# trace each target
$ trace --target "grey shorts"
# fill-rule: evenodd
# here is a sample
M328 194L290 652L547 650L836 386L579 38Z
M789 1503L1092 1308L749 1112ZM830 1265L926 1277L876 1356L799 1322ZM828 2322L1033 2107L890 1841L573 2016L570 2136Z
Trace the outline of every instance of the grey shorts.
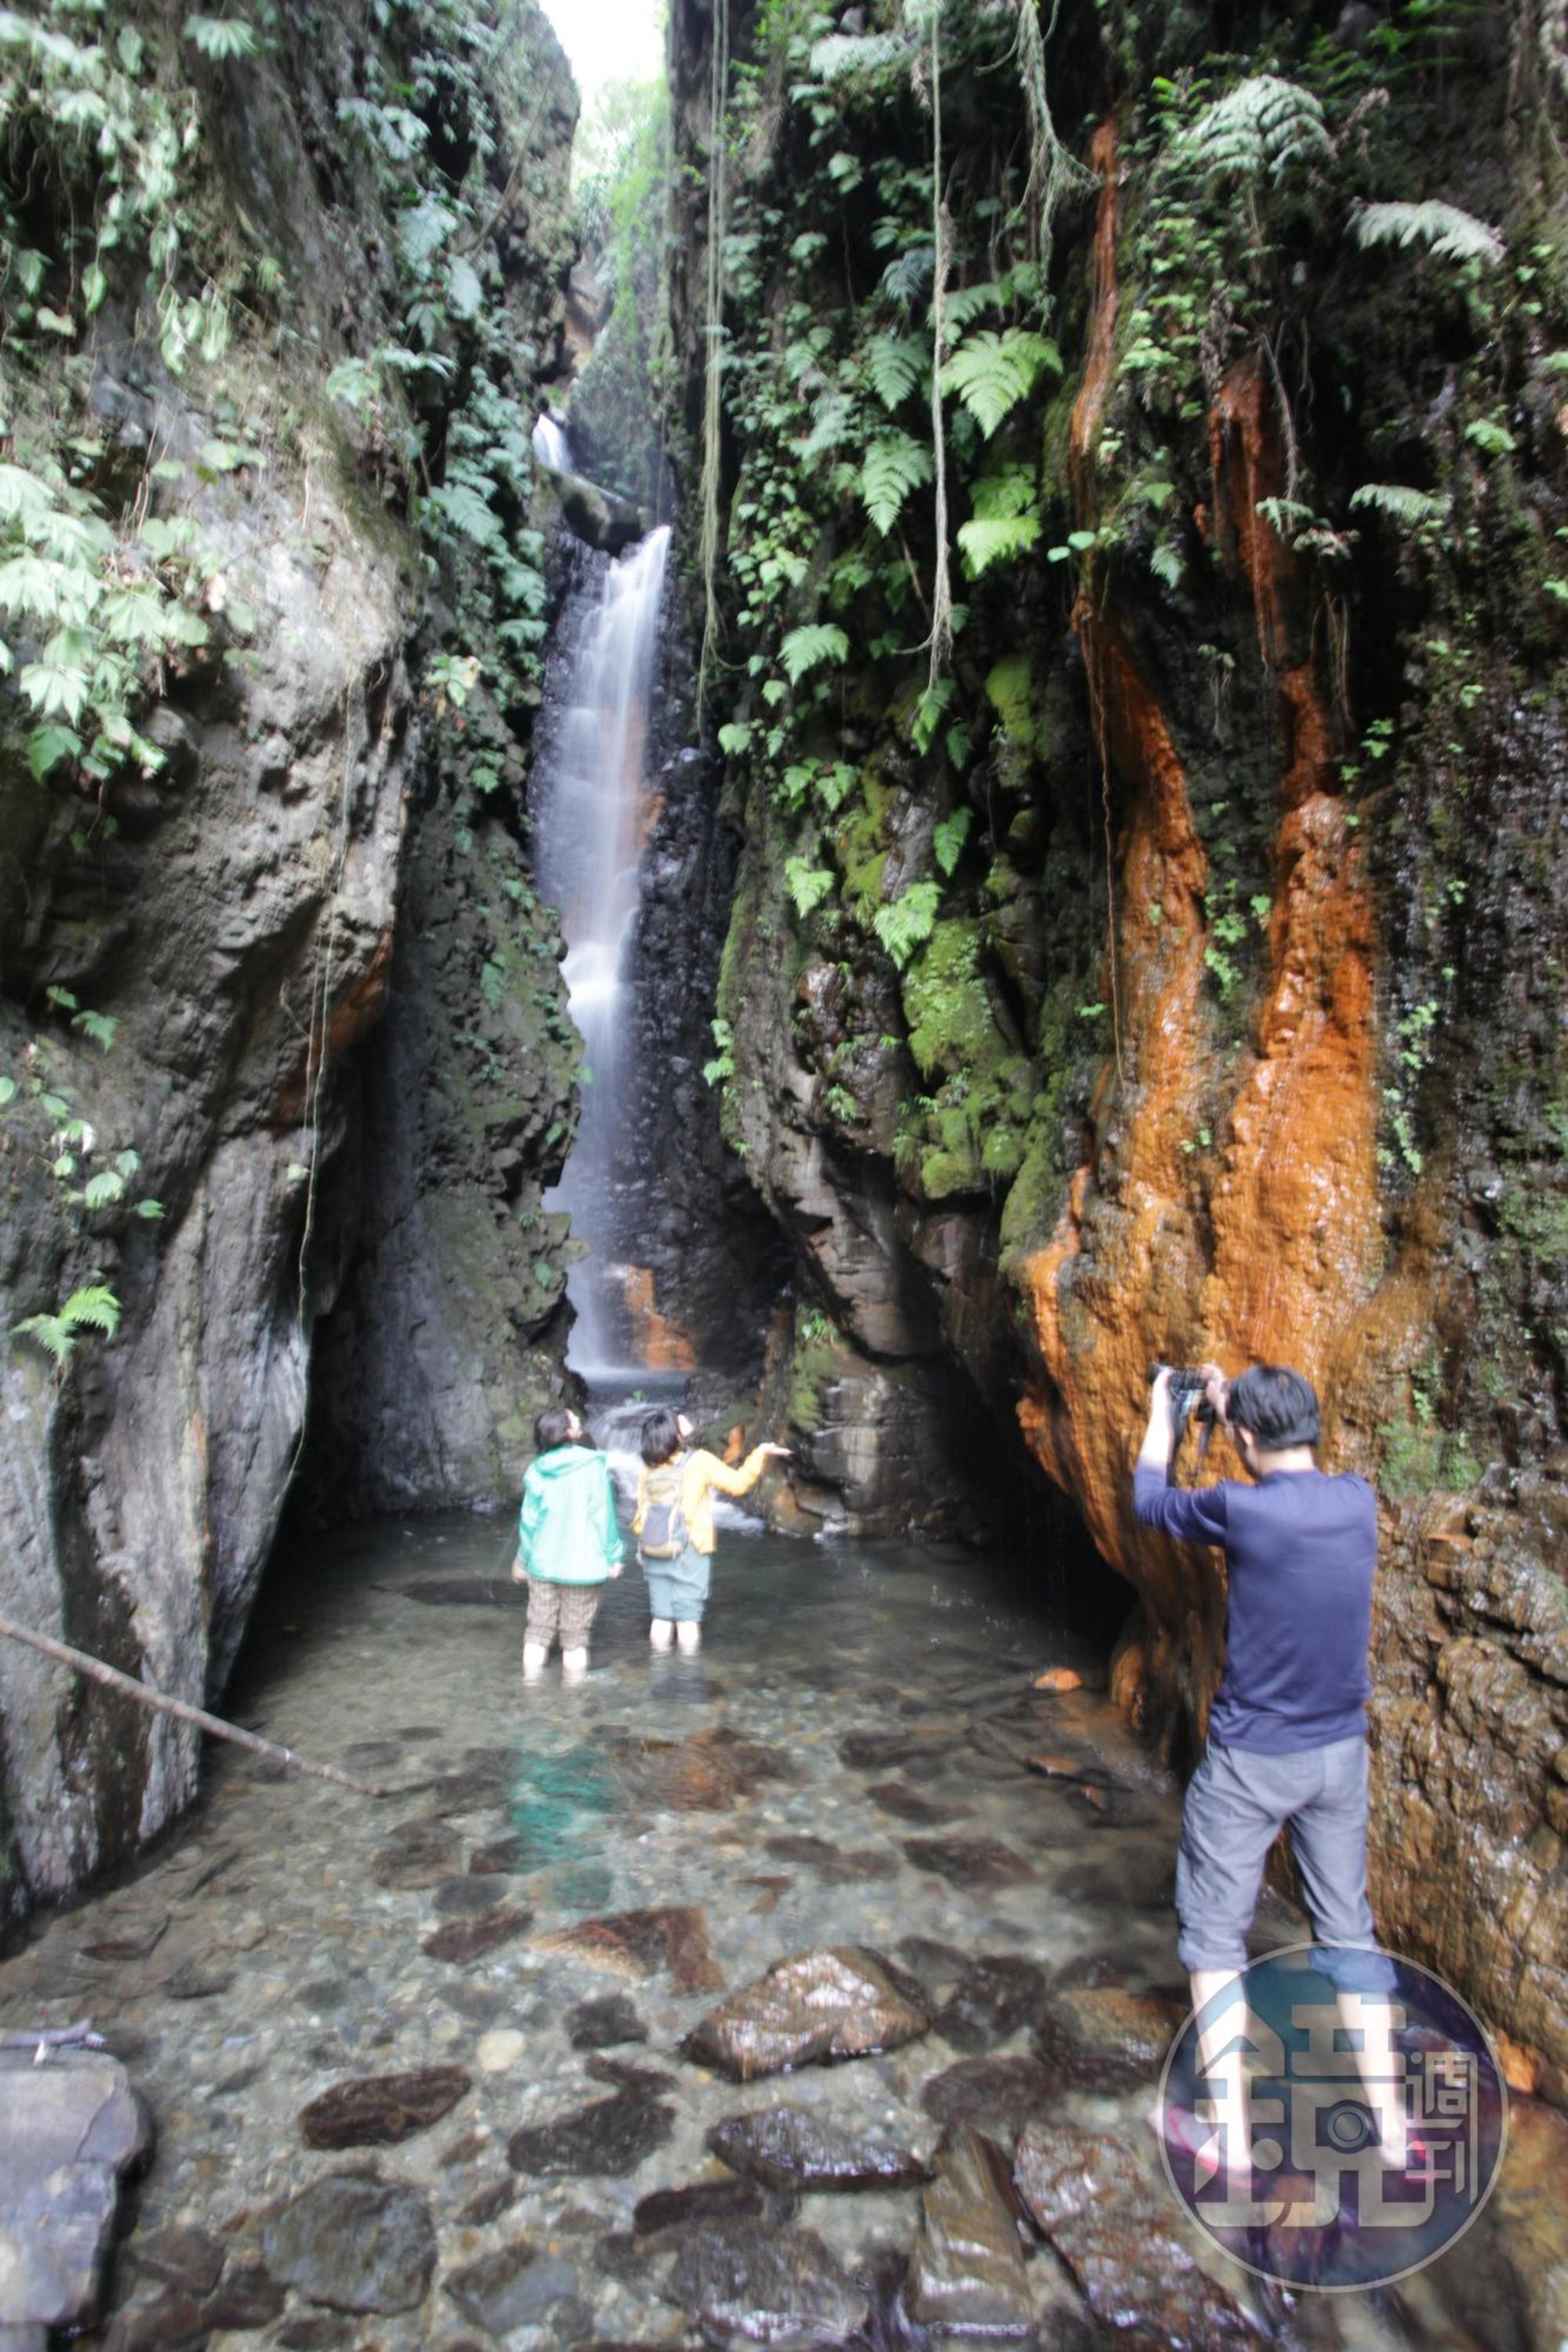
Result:
M1312 1926L1322 1972L1343 1989L1374 1993L1391 1989L1395 1979L1390 1963L1379 1953L1365 1885L1368 1764L1365 1738L1360 1734L1325 1746L1279 1755L1229 1748L1213 1740L1186 1792L1176 1873L1176 1904L1181 1927L1178 1953L1188 1970L1241 1969L1247 1963L1247 1941L1269 1849L1281 1828L1287 1828Z
M644 1561L652 1617L677 1622L701 1622L710 1588L711 1559L689 1542L680 1555L670 1560Z

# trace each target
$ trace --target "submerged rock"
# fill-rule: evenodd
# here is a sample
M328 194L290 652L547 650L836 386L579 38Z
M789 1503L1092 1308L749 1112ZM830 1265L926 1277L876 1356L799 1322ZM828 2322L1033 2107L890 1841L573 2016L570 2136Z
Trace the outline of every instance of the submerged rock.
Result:
M951 1838L905 1841L904 1853L916 1868L939 1874L963 1892L988 1893L1029 1881L1035 1874L1033 1867L1013 1850L994 1838Z
M629 2174L672 2137L676 2118L673 2107L639 2093L623 2091L563 2114L544 2124L522 2126L508 2140L508 2160L514 2169L536 2177L560 2174L619 2178Z
M973 1808L933 1799L907 1782L887 1781L869 1785L866 1793L885 1811L918 1827L941 1826L957 1820Z
M710 2151L733 2170L776 2189L823 2192L906 2189L931 2179L931 2165L908 2151L847 2132L805 2106L785 2104L725 2118L708 2131L706 2143Z
M437 2260L436 2234L426 2197L409 2187L384 2184L353 2173L331 2174L308 2187L263 2224L260 2247L270 2272L311 2302L342 2311L395 2313L416 2308L427 2291Z
M855 2334L866 2314L868 2297L851 2283L830 2251L814 2232L792 2225L766 2234L742 2220L710 2223L693 2229L681 2241L666 2293L706 2332L763 2343L840 2344Z
M921 2199L922 2215L906 2291L909 2315L920 2324L938 2328L1023 2336L1030 2333L1035 2308L1013 2206L1000 2185L1007 2171L1001 2151L973 2129L963 2128L937 2154L935 2179Z
M457 1873L460 1866L461 1848L458 1834L442 1821L411 1820L395 1827L373 1863L372 1874L377 1885L392 1890L416 1891L432 1888Z
M920 1760L929 1772L945 1769L945 1758L929 1733L858 1730L844 1735L837 1746L838 1759L850 1769L881 1770Z
M766 1840L766 1851L775 1858L811 1869L827 1884L854 1884L893 1876L898 1865L890 1855L876 1849L861 1849L847 1852L824 1840L809 1834L781 1834Z
M523 2239L482 2256L443 2279L443 2288L464 2317L493 2336L504 2336L542 2315L553 2304L576 2291L576 2271L558 2260L541 2259L537 2248Z
M921 2092L921 2105L936 2121L953 2126L976 2125L1003 2137L1013 2137L1027 2121L1050 2112L1058 2100L1057 2079L1035 2058L1021 2056L964 2060L927 2081Z
M227 2254L222 2242L200 2227L173 2225L134 2240L131 2252L139 2273L200 2296L209 2294L216 2285Z
M121 2063L102 2053L64 2048L36 2067L30 2051L0 2051L0 2109L5 2123L0 2137L0 2330L79 2327L95 2315L102 2267L113 2233L121 2177L144 2158L153 2142L150 2121Z
M1038 2023L1046 1998L1047 1981L1043 1969L1022 1956L1004 1954L981 1957L965 1971L935 2020L936 2031L956 2049L977 2054L987 2051L1020 2029Z
M533 1913L498 1906L469 1918L455 1918L423 1941L422 1949L427 1956L441 1961L465 1963L517 1937L531 1925Z
M761 1783L792 1776L788 1757L721 1724L699 1730L680 1739L623 1736L614 1746L619 1759L635 1775L640 1795L650 1804L675 1811L727 1811Z
M1126 2341L1171 2347L1171 2352L1261 2352L1265 2340L1229 2290L1198 2265L1193 2226L1160 2173L1152 2152L1121 2137L1065 2126L1031 2125L1023 2134L1014 2164L1016 2183L1033 2219L1070 2267L1096 2318Z
M744 2218L756 2221L790 2217L794 2207L766 2196L755 2181L721 2178L654 2191L640 2200L633 2211L633 2235L638 2242L655 2248L674 2246L681 2233L700 2223Z
M803 1954L779 1963L760 1979L732 1994L694 2028L683 2045L684 2054L740 2082L814 2063L848 2059L899 2046L929 2031L931 2018L919 1988L890 1964L858 1947L847 1946Z
M699 1906L675 1906L644 1909L584 1920L532 1937L535 1949L563 1955L640 1982L660 1969L668 1969L678 1995L715 1990L723 1981L708 1943L705 1914Z
M647 2041L647 2031L633 2003L626 1995L616 1993L579 2003L570 2013L567 2020L568 2041L574 2049L595 2051Z
M1062 2086L1115 2091L1156 2075L1186 2013L1182 2004L1109 1987L1053 1990L1039 2024L1035 2045L1037 2055Z
M262 2264L249 2264L230 2272L202 2308L203 2324L215 2330L244 2331L268 2326L281 2313L286 2299L283 2288Z
M445 2064L405 2073L352 2079L332 2086L310 2103L300 2114L300 2129L307 2146L320 2150L397 2144L426 2129L448 2112L471 2086L471 2077L464 2067Z

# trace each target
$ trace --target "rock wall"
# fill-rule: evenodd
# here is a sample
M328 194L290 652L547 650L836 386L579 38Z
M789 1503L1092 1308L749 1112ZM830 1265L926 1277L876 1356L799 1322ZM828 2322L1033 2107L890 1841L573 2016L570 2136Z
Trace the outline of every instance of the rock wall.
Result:
M506 11L407 12L376 33L354 11L307 6L217 58L165 11L108 52L83 47L72 11L6 67L16 133L5 173L45 165L26 226L38 278L7 296L23 334L7 346L6 556L41 550L54 571L5 573L6 704L0 715L0 1244L1 1609L190 1701L219 1692L242 1635L310 1423L317 1496L336 1507L495 1497L514 1481L532 1407L561 1389L563 1237L538 1207L571 1131L574 1048L560 991L554 918L532 898L522 793L548 587L528 511L535 377L556 364L572 249L564 178L576 100L546 20L528 1ZM197 1746L188 1733L0 1643L0 1911L61 1895L162 1828L195 1791ZM96 89L131 153L164 157L167 188L84 158L67 101L79 80ZM48 638L37 617L60 580L78 600L77 636Z
M724 1123L795 1254L790 1418L805 1446L847 1351L863 1363L855 1444L813 1455L840 1494L949 1366L1024 1439L1140 1601L1115 1687L1154 1737L1192 1753L1222 1655L1220 1567L1134 1529L1127 1477L1152 1360L1293 1360L1324 1393L1328 1462L1375 1476L1385 1505L1373 1715L1380 1917L1402 1948L1445 1969L1514 2041L1521 2076L1564 2084L1563 1592L1554 1502L1562 1426L1561 768L1567 428L1553 383L1568 317L1554 18L1186 8L1162 16L1067 5L1034 66L1011 8L944 14L938 54L887 7L857 8L810 37L732 7L723 179L725 402L718 440L720 681L711 715L746 835L718 1007L733 1032ZM689 5L673 17L677 142L710 184L710 14ZM689 186L681 341L705 350L704 190ZM941 1454L922 1441L915 1479L889 1484L872 1509L908 1521L947 1502ZM942 288L942 478L952 650L942 628L931 382L935 280ZM703 407L688 384L686 474L700 474Z

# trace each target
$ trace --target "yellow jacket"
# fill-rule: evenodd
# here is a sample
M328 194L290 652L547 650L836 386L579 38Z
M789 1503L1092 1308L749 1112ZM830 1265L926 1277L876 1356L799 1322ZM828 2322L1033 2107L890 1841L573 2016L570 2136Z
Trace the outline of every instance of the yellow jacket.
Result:
M763 1446L755 1447L738 1467L732 1467L710 1452L700 1448L687 1454L680 1465L682 1474L681 1506L693 1547L701 1553L710 1555L716 1548L711 1496L715 1488L735 1498L747 1494L759 1479L769 1459ZM640 1473L636 1513L631 1526L634 1536L640 1535L645 1521L647 1470Z

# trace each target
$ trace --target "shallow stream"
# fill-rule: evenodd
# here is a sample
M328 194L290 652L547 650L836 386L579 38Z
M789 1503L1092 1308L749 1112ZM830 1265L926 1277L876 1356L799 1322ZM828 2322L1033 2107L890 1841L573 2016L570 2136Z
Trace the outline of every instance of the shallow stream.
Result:
M846 2294L871 2306L878 2338L921 2223L919 2187L787 2198L729 2171L704 2146L713 2126L784 2102L882 2149L927 2159L944 2126L973 2123L1009 2147L1023 2116L1047 2112L1145 2141L1154 2074L1128 2041L1054 2054L1036 2038L1043 1984L1179 1996L1170 1900L1178 1800L1092 1687L1051 1696L1031 1686L1047 1664L1095 1674L995 1562L939 1550L724 1536L702 1655L651 1657L637 1570L608 1588L585 1683L520 1685L522 1596L508 1583L509 1525L449 1519L351 1530L274 1568L227 1708L265 1736L404 1792L373 1801L213 1748L201 1811L132 1882L60 1917L0 1971L0 2029L93 2017L154 2111L159 2143L112 2284L120 2347L193 2342L331 2347L686 2343L735 2333L736 2296L773 2342L825 2341ZM718 1999L790 1955L854 1943L889 1958L922 1989L936 2024L892 2053L737 2085L680 2054L681 2040ZM1227 2281L1270 2343L1468 2345L1410 2304L1306 2308L1293 2320L1234 2270ZM1039 2345L1099 2344L1054 2253L1039 2247ZM337 2147L307 2147L301 2111L351 2080L437 2070L423 2090L349 2095L317 2113ZM277 2219L286 2200L330 2177L339 2185L293 2233ZM377 2284L365 2284L368 2239L388 2230L387 2188L405 2192ZM698 2182L730 2252L701 2240L704 2197L649 2207L649 2197ZM734 2278L737 2221L774 2269ZM1268 1898L1258 1946L1290 1939L1286 1907Z

